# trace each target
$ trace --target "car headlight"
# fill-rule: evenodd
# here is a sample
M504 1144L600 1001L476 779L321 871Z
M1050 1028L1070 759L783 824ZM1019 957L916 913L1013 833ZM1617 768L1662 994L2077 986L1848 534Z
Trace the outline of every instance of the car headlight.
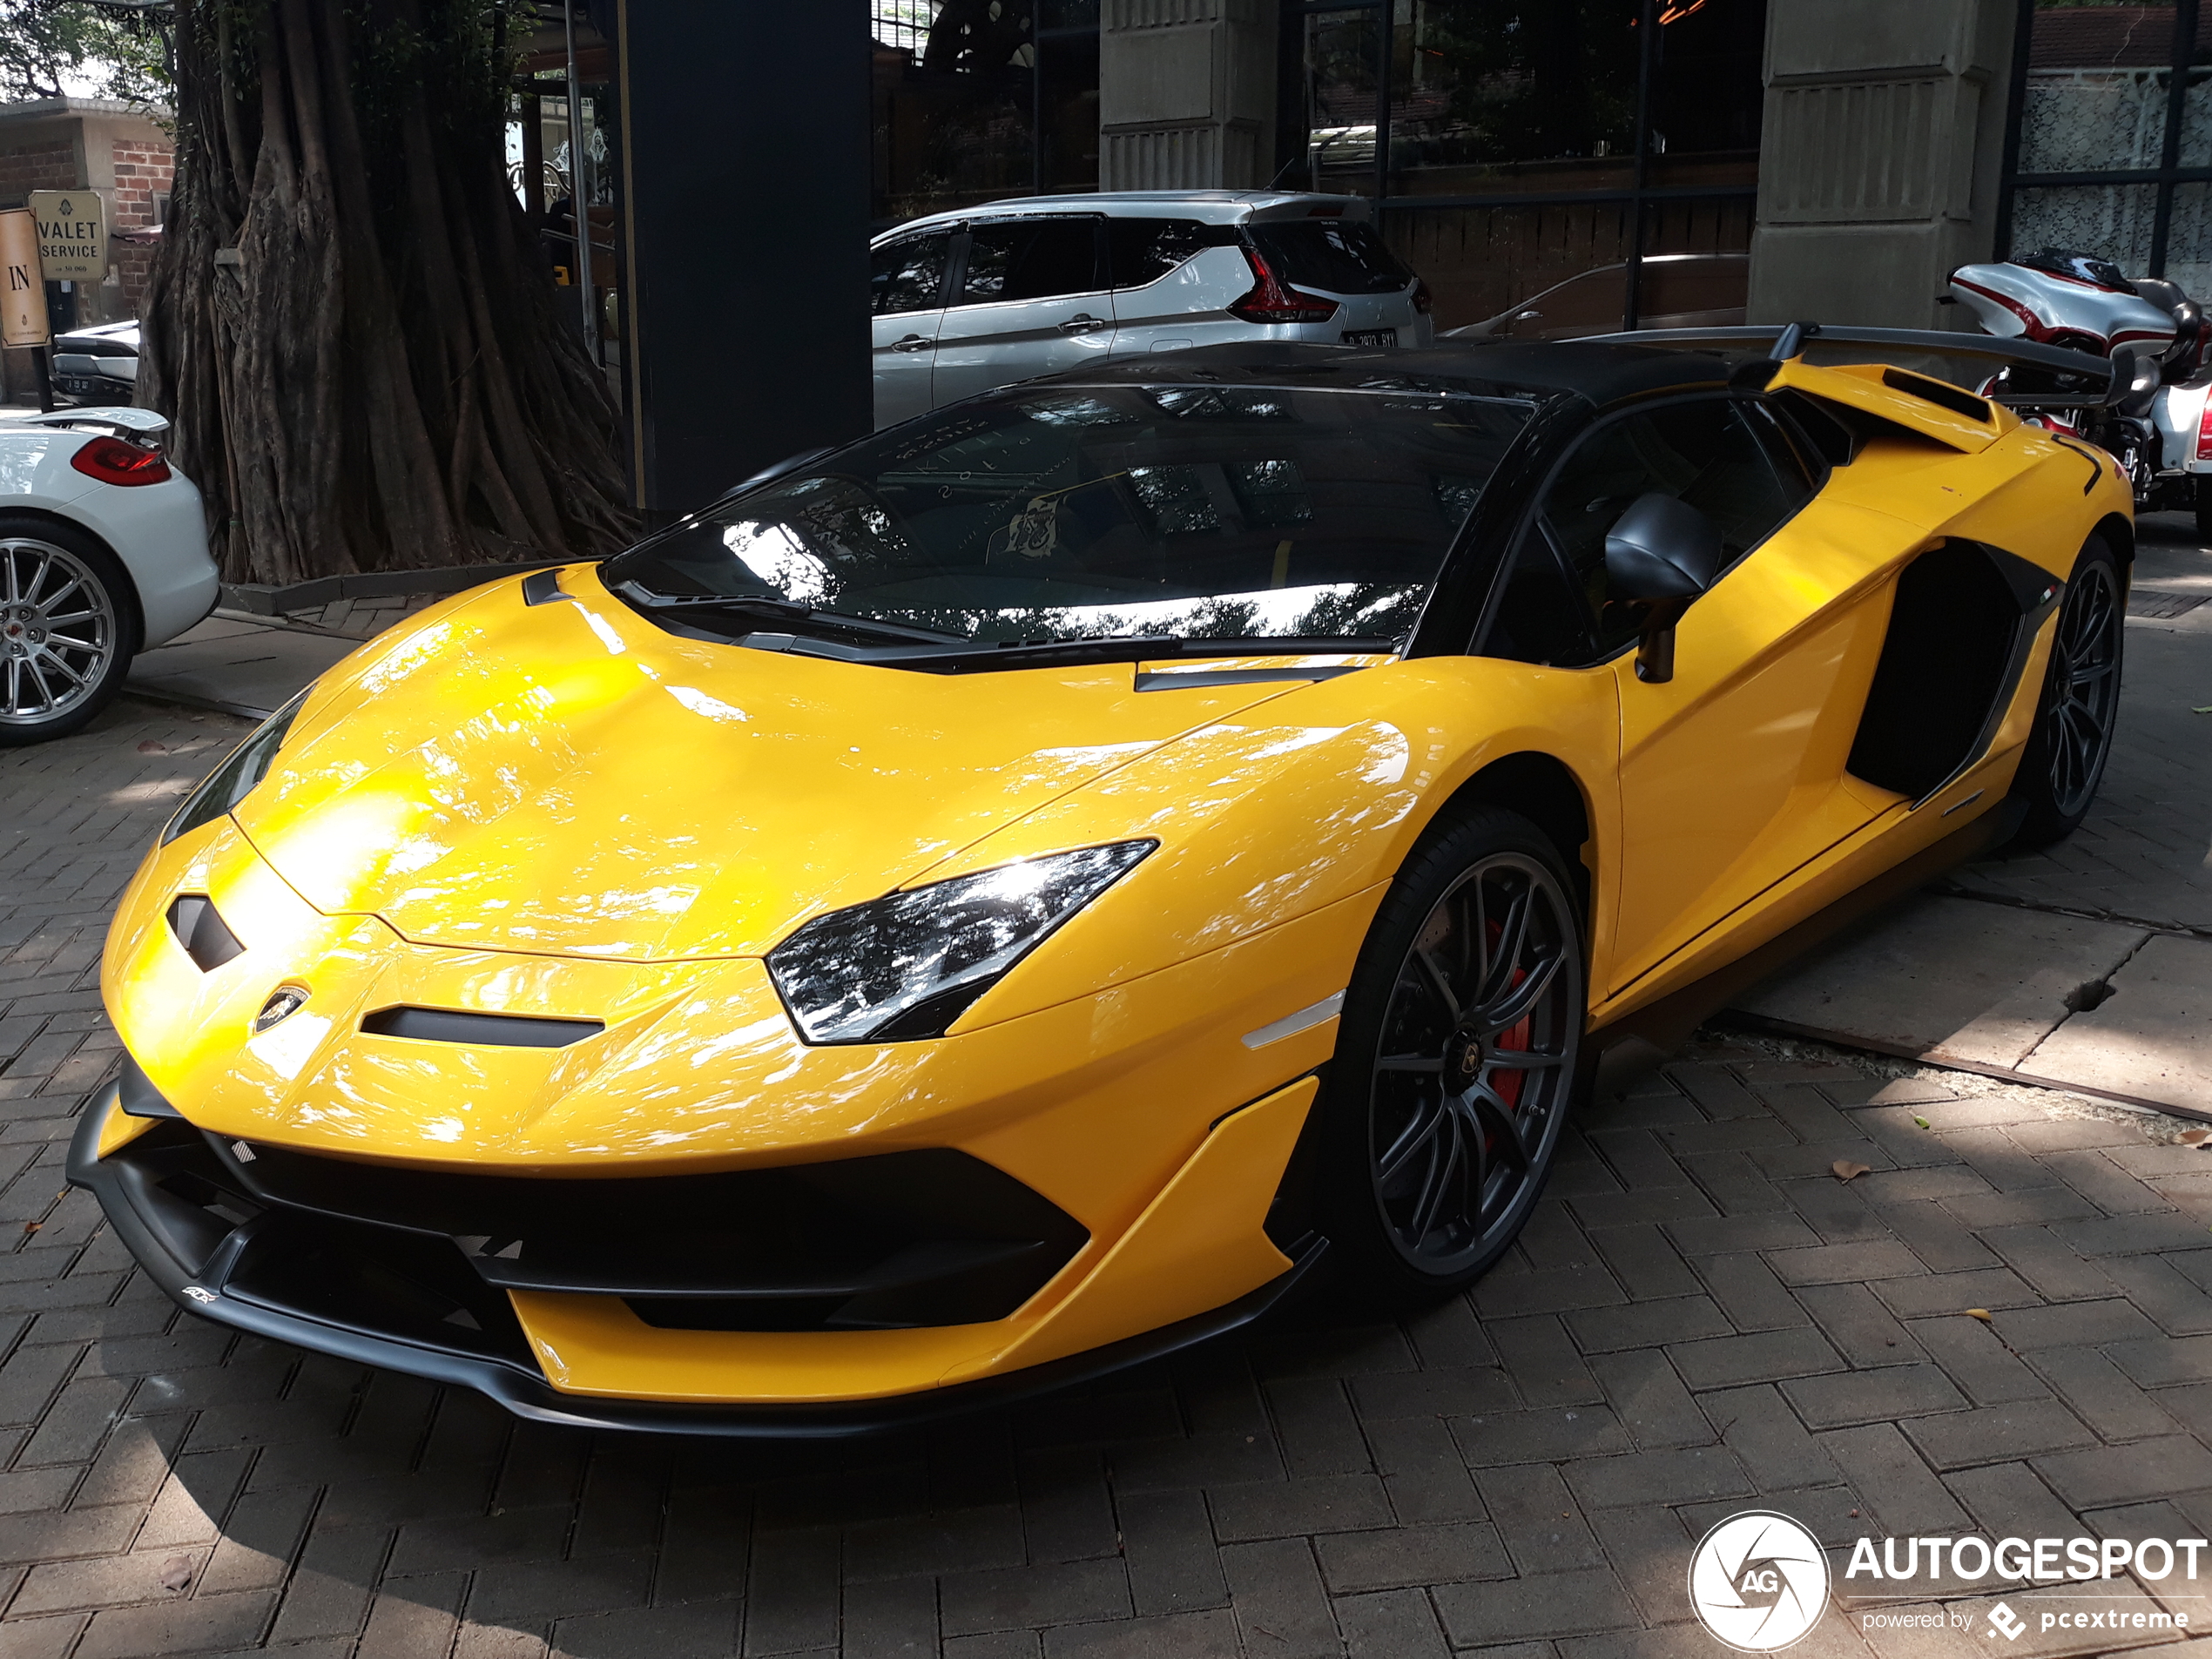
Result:
M162 845L229 813L264 779L308 693L303 691L257 728L230 757L186 799L161 835Z
M941 1036L958 1015L1032 948L1156 848L1157 841L1139 840L1035 858L904 891L810 921L770 953L765 960L775 985L806 1041L819 1044Z

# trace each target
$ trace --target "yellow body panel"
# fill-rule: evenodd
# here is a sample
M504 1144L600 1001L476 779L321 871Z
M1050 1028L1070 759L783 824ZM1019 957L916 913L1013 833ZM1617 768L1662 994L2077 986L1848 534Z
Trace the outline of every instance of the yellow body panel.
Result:
M551 1384L577 1396L703 1402L862 1400L1001 1374L1131 1337L1235 1300L1288 1267L1260 1226L1337 1038L1333 1018L1271 1042L1246 1040L1344 990L1376 910L1423 831L1493 763L1534 753L1566 769L1588 818L1591 1024L1601 1028L1749 950L2000 802L2033 720L2048 624L1989 752L1968 773L1918 806L1843 771L1902 568L1947 535L1989 541L2063 577L2086 535L2129 506L2113 469L2000 411L1980 428L1918 404L1919 436L1881 437L1683 617L1671 683L1642 683L1626 658L1577 670L1467 657L1374 659L1334 679L1137 690L1190 662L935 675L678 638L636 615L583 567L560 572L568 599L527 607L511 580L442 604L356 653L314 690L273 772L236 811L152 852L124 897L103 962L102 993L131 1055L194 1125L237 1141L422 1169L565 1177L678 1175L953 1147L1017 1178L1082 1224L1089 1241L1015 1313L988 1324L800 1333L657 1330L616 1297L516 1291L511 1299ZM1038 854L1139 837L1158 848L988 989L936 1041L814 1047L799 1041L762 959L808 919L900 888ZM365 1035L363 1015L396 1005L602 1021L604 1029L563 1049L489 1048ZM179 894L208 894L245 952L203 974L165 919ZM1803 389L1878 412L1904 395L1856 370ZM287 983L309 991L303 1010L258 1036L253 1016ZM104 1104L96 1150L111 1155L145 1124Z

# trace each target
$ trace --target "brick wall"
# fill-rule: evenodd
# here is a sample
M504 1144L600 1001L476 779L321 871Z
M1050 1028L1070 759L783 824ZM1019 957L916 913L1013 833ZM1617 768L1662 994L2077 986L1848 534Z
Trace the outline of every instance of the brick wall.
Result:
M114 229L141 227L160 222L160 199L168 197L173 180L173 152L167 144L152 140L118 139L112 148L115 182L111 223ZM111 244L127 303L134 314L139 309L152 266L154 250L150 245L118 242Z
M74 143L64 138L24 144L0 150L0 201L20 206L24 198L32 190L75 188L78 186Z

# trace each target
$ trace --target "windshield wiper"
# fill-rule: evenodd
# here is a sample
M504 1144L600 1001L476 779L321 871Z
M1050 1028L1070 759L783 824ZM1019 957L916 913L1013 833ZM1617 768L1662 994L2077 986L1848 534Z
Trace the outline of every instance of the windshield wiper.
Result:
M889 641L923 644L970 644L966 635L923 628L808 606L793 601L766 596L660 596L633 583L621 584L625 598L650 611L719 611L790 626L813 626L848 631Z

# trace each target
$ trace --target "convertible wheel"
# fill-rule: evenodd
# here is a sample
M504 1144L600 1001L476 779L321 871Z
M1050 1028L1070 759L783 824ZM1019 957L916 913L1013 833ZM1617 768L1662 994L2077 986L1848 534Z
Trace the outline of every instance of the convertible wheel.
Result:
M46 521L0 514L0 746L18 745L65 735L86 724L121 686L131 653L134 622L127 579L113 556L90 537Z
M2028 809L2014 840L2026 847L2045 845L2070 833L2084 819L2096 794L2112 746L2121 688L2125 604L2121 581L2114 556L2101 538L2091 538L2076 561L2058 619L2038 720L2020 764L2013 792Z
M1574 1088L1585 1012L1581 921L1556 850L1533 824L1510 813L1483 808L1431 842L1404 870L1372 925L1347 996L1325 1110L1326 1206L1332 1238L1378 1288L1400 1296L1446 1292L1474 1279L1507 1248L1534 1207L1549 1170Z

